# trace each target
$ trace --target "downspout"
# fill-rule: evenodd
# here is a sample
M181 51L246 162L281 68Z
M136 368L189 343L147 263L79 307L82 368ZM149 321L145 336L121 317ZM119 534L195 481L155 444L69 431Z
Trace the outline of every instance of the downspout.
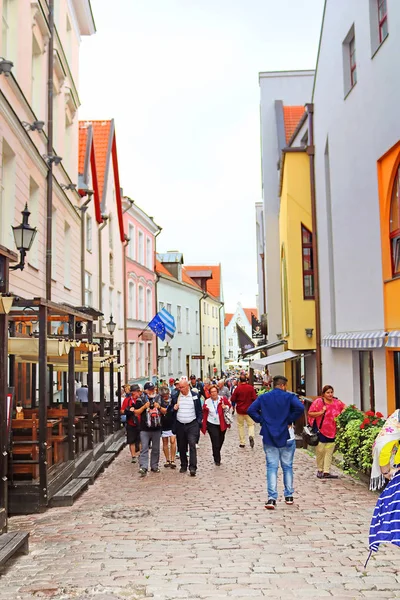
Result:
M207 297L207 293L203 291L202 295L199 299L199 322L200 346L200 350L199 355L202 356L202 346L203 342L202 337L202 318L201 301L205 299ZM200 362L200 377L202 381L203 379L203 360L201 357Z
M222 327L221 314L221 310L224 306L224 303L221 303L219 309L219 328L220 348L220 368L221 378L222 376L222 370L223 362L222 357L223 359L222 352L223 348L222 343ZM225 333L225 327L224 329L224 335Z
M48 0L48 21L50 33L48 51L48 79L47 84L48 88L47 92L47 156L53 155L53 81L54 59L54 0ZM52 256L52 206L53 184L53 161L48 159L47 186L46 226L46 299L51 301Z
M123 283L124 305L124 356L124 364L125 380L127 383L129 379L128 364L128 339L127 322L128 318L127 311L127 254L127 247L130 240L125 233L125 241L123 249Z
M155 285L155 314L159 313L158 312L158 283L160 278L156 271L156 258L157 254L156 252L157 238L163 229L160 227L157 232L154 236L154 263ZM159 360L159 339L157 335L155 336L156 346L156 355L157 375L157 379L159 374L158 372L159 370L158 364Z
M103 223L98 229L98 255L99 259L98 270L99 275L98 290L99 297L98 302L99 311L103 313L102 300L102 237L101 233L104 228L107 224L108 216L106 215L102 215ZM102 320L100 317L99 321L99 332L102 333Z
M88 190L87 194L88 198L84 203L79 209L81 214L81 276L81 306L85 306L85 243L85 219L86 211L90 202L93 192Z
M317 393L320 393L322 386L322 367L321 344L320 302L319 271L318 248L317 221L315 178L315 158L314 135L314 105L309 102L306 106L308 117L308 128L309 144L307 148L307 154L309 155L310 169L311 210L312 224L312 245L313 255L314 277L315 316L316 330L316 364L317 386Z

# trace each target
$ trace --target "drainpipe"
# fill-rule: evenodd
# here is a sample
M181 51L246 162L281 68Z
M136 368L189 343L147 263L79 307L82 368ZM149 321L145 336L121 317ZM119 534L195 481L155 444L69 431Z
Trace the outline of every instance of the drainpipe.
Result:
M128 340L127 321L128 317L127 312L127 247L130 240L125 233L125 242L123 248L123 284L124 306L123 312L124 318L124 325L123 323L124 331L124 364L125 380L127 383L129 379L128 364Z
M99 297L98 302L99 311L103 313L102 300L102 237L101 233L105 226L107 225L108 217L107 215L102 215L103 223L98 229L98 254L99 260L98 267L99 265L98 271L99 275L98 290ZM102 320L100 317L99 322L99 332L102 333Z
M81 215L81 270L81 305L84 306L85 304L85 217L86 211L93 195L93 191L88 191L87 193L88 199L79 208Z
M158 312L158 283L160 279L159 275L156 272L156 261L157 251L156 253L157 239L158 235L162 232L162 228L160 226L158 230L154 237L154 263L155 285L155 314L159 313ZM158 360L159 354L159 339L157 335L155 336L156 346L156 356L157 376L158 378L159 372L158 364L159 358Z
M219 309L219 328L220 348L220 371L222 376L223 356L222 336L222 327L221 322L222 324L221 317L221 310L224 306L224 303L221 303ZM224 335L225 333L225 327L224 329Z
M50 34L48 49L48 79L47 84L48 88L47 93L47 156L53 155L53 80L54 58L54 0L48 0L48 19ZM47 186L46 226L46 299L51 301L52 254L52 206L53 184L53 162L48 159Z
M203 344L202 335L202 318L201 301L205 299L207 297L207 293L203 292L202 296L199 299L199 320L200 348L200 353L199 351L200 357L202 354L202 342ZM200 359L200 377L202 381L203 379L203 359Z
M319 272L318 249L317 222L316 197L315 180L315 158L314 135L314 105L310 102L306 107L308 115L308 128L309 144L307 148L307 153L309 156L310 172L311 205L312 227L312 243L313 255L314 277L315 316L316 328L316 363L317 385L317 393L320 393L322 388L322 367L321 344L320 302Z

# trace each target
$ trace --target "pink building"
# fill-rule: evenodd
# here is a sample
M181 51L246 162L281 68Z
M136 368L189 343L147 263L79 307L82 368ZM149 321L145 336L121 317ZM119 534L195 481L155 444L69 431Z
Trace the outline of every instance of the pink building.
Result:
M157 346L155 334L150 330L143 331L156 313L156 288L155 255L156 238L162 229L152 219L129 198L123 197L124 217L124 230L129 240L126 247L125 256L126 288L126 314L127 360L128 364L127 377L130 382L143 382L157 375Z

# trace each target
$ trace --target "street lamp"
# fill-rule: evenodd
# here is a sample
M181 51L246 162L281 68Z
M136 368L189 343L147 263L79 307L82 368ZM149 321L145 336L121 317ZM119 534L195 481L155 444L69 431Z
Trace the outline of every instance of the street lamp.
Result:
M213 346L212 353L213 359L215 358L216 352L215 346Z
M113 320L113 317L111 313L110 317L110 321L107 323L106 324L107 329L110 335L114 335L113 334L115 330L116 324Z
M13 233L15 244L20 253L20 261L17 265L10 267L10 270L24 269L26 253L30 250L38 229L35 227L31 227L28 222L31 213L28 209L28 205L26 202L25 208L22 212L23 218L22 223L17 226L12 226Z

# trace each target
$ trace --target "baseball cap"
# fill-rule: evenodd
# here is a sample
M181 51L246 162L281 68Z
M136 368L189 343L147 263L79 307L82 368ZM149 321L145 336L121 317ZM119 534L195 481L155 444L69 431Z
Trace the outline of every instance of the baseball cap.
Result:
M196 379L196 377L193 373L191 376L190 374L190 379Z
M172 384L176 381L175 380L174 378L169 378L169 383Z
M151 382L149 381L144 384L144 390L153 390L155 389L155 385Z
M130 386L130 391L133 392L141 391L141 389L139 385L138 384L134 384Z

